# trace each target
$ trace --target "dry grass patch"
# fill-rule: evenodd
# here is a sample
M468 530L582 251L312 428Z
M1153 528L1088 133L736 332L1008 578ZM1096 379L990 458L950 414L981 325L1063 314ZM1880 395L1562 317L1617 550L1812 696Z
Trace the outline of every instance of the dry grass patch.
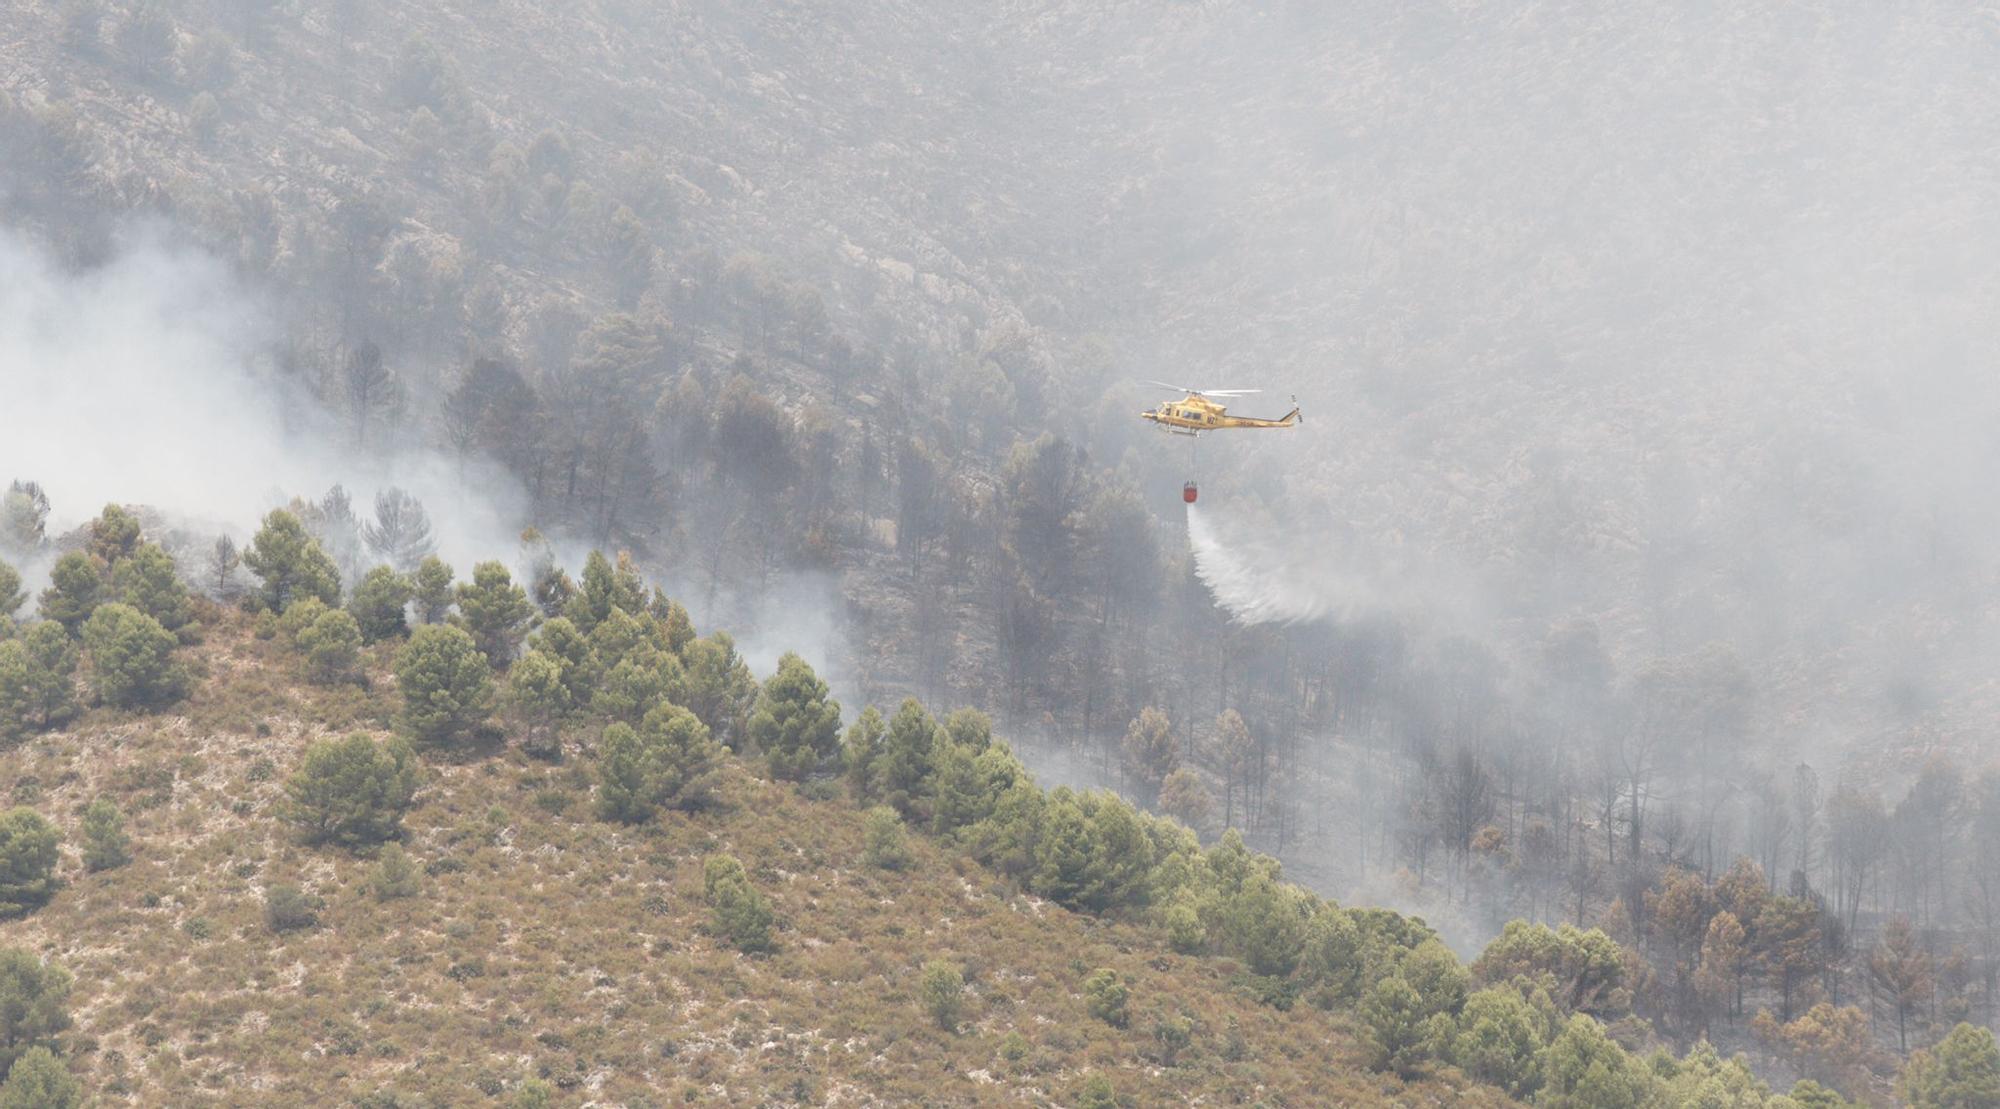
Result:
M375 892L371 853L308 849L273 814L283 783L311 739L382 727L394 710L387 683L322 690L303 687L287 651L227 619L197 647L210 677L174 717L87 717L79 726L0 751L0 779L66 831L65 887L45 909L0 927L0 941L52 957L76 974L72 1063L94 1093L151 1104L327 1105L391 1092L400 1104L498 1104L529 1077L549 1082L560 1105L1067 1102L1087 1072L1105 1073L1132 1103L1378 1103L1395 1096L1474 1105L1491 1092L1432 1082L1413 1090L1362 1071L1354 1034L1343 1020L1302 1006L1281 1014L1231 988L1227 963L1172 955L1157 929L1082 917L1036 900L921 834L909 836L910 866L894 871L866 865L866 814L844 800L816 800L730 764L715 808L628 827L594 820L586 765L541 763L512 750L431 758L401 841L421 881L415 896L385 899ZM745 957L711 934L702 861L720 851L736 856L777 914L772 953ZM103 795L125 812L134 861L87 875L75 850L82 808ZM1122 1030L1087 1017L1081 979L1106 965L1131 984L1131 1019ZM964 980L956 1031L939 1029L918 988L929 960L957 965ZM317 927L274 933L265 915L266 894L282 883L324 900ZM1187 1021L1188 1042L1165 1067L1153 1027L1157 1014Z

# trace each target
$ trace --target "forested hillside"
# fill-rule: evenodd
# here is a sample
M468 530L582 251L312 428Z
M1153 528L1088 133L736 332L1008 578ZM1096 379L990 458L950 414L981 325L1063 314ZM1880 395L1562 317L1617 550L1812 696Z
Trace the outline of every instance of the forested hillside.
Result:
M771 674L796 649L847 705L977 705L1047 782L1106 787L1216 846L1229 828L1322 897L1419 913L1466 960L1518 919L1602 929L1622 968L1616 1003L1585 1005L1633 1049L1748 1051L1767 1081L1809 1078L1879 1101L1908 1059L2000 1011L2000 780L1995 770L1993 376L2000 31L1980 9L1714 11L1651 3L1588 11L1160 2L392 6L372 0L0 0L0 480L11 480L0 551L25 577L17 681L31 687L83 637L93 591L145 600L173 573L224 609L146 611L167 634L207 629L136 697L202 701L295 652L333 686L285 728L395 731L389 647L343 664L346 629L234 615L293 602L239 564L265 511L282 507L331 563L317 585L372 644L396 610L479 623L424 558L500 567L547 619L592 549L662 585L688 621L737 633L683 669ZM1166 440L1132 418L1151 379L1266 389L1243 412L1299 395L1307 425L1263 438ZM604 744L605 709L571 700L506 716L509 773L557 775L532 759ZM117 583L87 524L106 502L125 504L161 552ZM630 673L629 704L721 697ZM33 693L14 730L74 733ZM1142 897L1112 915L1162 929L1168 907ZM1201 508L1183 512L1180 482L1200 477Z
M1552 1105L1682 1104L1714 1093L1746 1106L1840 1105L1812 1082L1783 1097L1710 1049L1638 1060L1599 1024L1629 1009L1626 962L1603 933L1521 925L1467 969L1420 920L1327 902L1290 884L1232 833L1204 849L1190 831L1104 792L1043 791L975 709L936 717L917 701L845 713L804 660L789 654L760 688L720 630L698 637L684 609L621 564L593 553L576 580L558 570L535 600L495 561L461 581L433 555L409 578L383 565L343 592L333 560L288 511L272 511L242 555L251 586L233 611L187 587L131 514L109 506L66 555L23 628L16 572L0 565L0 708L10 806L0 817L0 1105L69 1108L88 1094L152 1104L546 1104L1025 1102L1103 1107L1168 1101L1506 1104L1512 1094ZM2000 1068L1990 1036L1933 1065Z

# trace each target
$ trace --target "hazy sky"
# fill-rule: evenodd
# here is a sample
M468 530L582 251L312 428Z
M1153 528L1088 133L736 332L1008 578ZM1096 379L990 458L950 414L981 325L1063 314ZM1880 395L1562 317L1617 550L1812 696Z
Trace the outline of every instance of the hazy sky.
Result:
M1591 6L1266 3L1126 4L1015 0L999 5L768 6L724 1L630 15L632 41L502 35L453 62L475 97L536 83L544 95L507 102L517 128L567 127L585 164L617 165L631 134L644 134L672 172L683 218L728 249L754 250L822 288L840 325L936 343L1026 323L1062 378L1078 378L1077 344L1102 338L1116 386L1053 411L1050 423L1088 436L1097 459L1139 458L1173 526L1183 447L1130 421L1150 377L1298 393L1309 420L1300 432L1205 446L1203 510L1214 523L1270 522L1245 558L1345 607L1378 601L1518 650L1555 619L1591 616L1628 661L1722 640L1788 674L1796 700L1871 703L1903 673L1974 721L2000 668L1996 613L2000 376L2000 19L1978 4L1703 6L1659 2ZM358 458L312 409L263 386L256 355L278 330L274 316L212 261L139 242L95 273L63 278L18 241L1 241L0 367L15 397L0 444L0 475L42 479L67 523L118 497L241 522L285 493L398 482L419 493L448 538L507 534L511 493L460 497L454 467L426 451ZM401 125L279 88L248 89L361 130L394 170ZM380 10L400 37L440 15ZM629 81L662 91L632 102Z
M1116 190L1054 190L1096 234L1048 253L1064 260L1131 380L1155 377L1298 393L1309 419L1299 434L1204 444L1203 511L1215 533L1256 529L1238 560L1292 574L1294 595L1378 596L1399 612L1429 594L1434 624L1522 648L1557 618L1592 616L1628 663L1721 640L1768 664L1802 727L1873 727L1844 717L1914 673L1970 736L1991 709L2000 662L2000 496L2000 203L2000 19L1978 6L1805 4L1763 9L1643 3L1611 6L1195 5L1111 17L1072 43L1041 27L1055 78L1039 123L1071 138L1050 160L1100 173ZM1180 445L1114 430L1114 442L1180 466Z

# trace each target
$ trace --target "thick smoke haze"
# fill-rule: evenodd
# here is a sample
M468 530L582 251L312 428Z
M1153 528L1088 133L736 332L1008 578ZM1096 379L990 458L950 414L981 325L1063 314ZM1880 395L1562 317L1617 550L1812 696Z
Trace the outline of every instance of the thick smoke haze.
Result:
M246 535L265 511L301 496L316 498L337 482L347 487L359 513L368 513L375 491L393 485L411 492L427 507L441 555L462 567L482 558L512 559L521 522L518 497L498 470L422 449L360 450L314 399L269 372L271 352L282 331L269 306L234 279L225 264L203 253L139 234L102 267L70 273L20 237L0 231L0 390L9 400L0 420L0 475L40 481L51 501L51 535L88 521L107 503L146 505L194 528Z
M440 555L463 574L479 560L519 561L521 529L532 522L519 485L501 467L475 455L463 459L423 446L420 423L390 448L357 449L348 428L298 383L275 375L272 358L284 334L280 312L214 256L146 232L129 236L106 264L80 272L65 270L50 255L17 235L0 230L0 393L10 400L0 419L0 479L38 480L50 498L52 536L80 527L109 503L144 505L191 531L226 533L245 540L263 514L298 497L315 498L342 484L365 519L378 490L393 486L414 494L427 510ZM713 595L669 567L659 580L686 602L703 627L728 627L756 673L770 673L785 650L801 652L854 701L842 683L838 588L823 575L787 575L759 592L729 589ZM558 536L552 542L560 563L575 572L591 544Z
M1339 19L1233 5L1176 11L1143 56L1108 48L1135 25L1116 22L1065 56L1088 94L1072 156L1149 167L1103 206L1097 254L1077 254L1080 289L1120 290L1091 316L1138 376L1296 391L1309 419L1292 444L1217 435L1203 448L1202 503L1188 530L1201 575L1239 618L1283 622L1386 609L1489 642L1520 677L1552 624L1590 618L1623 669L1724 642L1760 670L1774 719L1816 751L1905 736L1915 706L1928 736L1989 751L2000 637L1993 596L2000 573L2000 438L2000 207L2000 66L1993 15L1953 4L1877 11L1818 4L1760 13L1640 4L1588 10L1366 8ZM1182 452L1115 428L1107 448L1176 461Z
M982 709L1043 783L1110 788L1214 841L1229 828L1322 894L1419 913L1468 957L1513 918L1603 925L1631 948L1624 993L1679 1048L1707 1036L1724 1056L1767 1040L1753 1013L1863 1003L1888 1048L1878 942L1897 918L1924 934L1931 1022L1963 1005L2000 1018L2000 96L2000 6L1979 3L1483 4L1363 0L1057 0L519 5L37 3L20 4L0 64L0 477L40 481L63 536L113 502L148 506L190 533L248 536L266 510L343 486L362 517L387 486L415 494L462 581L477 560L578 570L592 548L620 552L764 676L791 650L816 667L852 721L866 705ZM1173 437L1137 418L1164 379L1222 393L1236 416L1304 415L1300 427ZM919 767L905 726L890 800L917 826L955 820L956 759ZM1040 895L1069 843L1021 837L998 862ZM1746 859L1764 878L1729 882L1741 941L1705 942L1713 883ZM1204 896L1201 945L1228 954L1245 916ZM1136 840L1102 840L1091 860L1144 855ZM588 747L597 705L563 725ZM1171 924L1171 900L1129 907Z

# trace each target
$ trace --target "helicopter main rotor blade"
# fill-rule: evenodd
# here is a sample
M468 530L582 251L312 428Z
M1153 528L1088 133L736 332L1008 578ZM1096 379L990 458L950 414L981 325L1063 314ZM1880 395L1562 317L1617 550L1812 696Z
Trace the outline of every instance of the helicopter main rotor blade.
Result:
M1148 384L1174 391L1203 396L1228 397L1250 395L1260 393L1261 389L1200 389L1153 380Z

